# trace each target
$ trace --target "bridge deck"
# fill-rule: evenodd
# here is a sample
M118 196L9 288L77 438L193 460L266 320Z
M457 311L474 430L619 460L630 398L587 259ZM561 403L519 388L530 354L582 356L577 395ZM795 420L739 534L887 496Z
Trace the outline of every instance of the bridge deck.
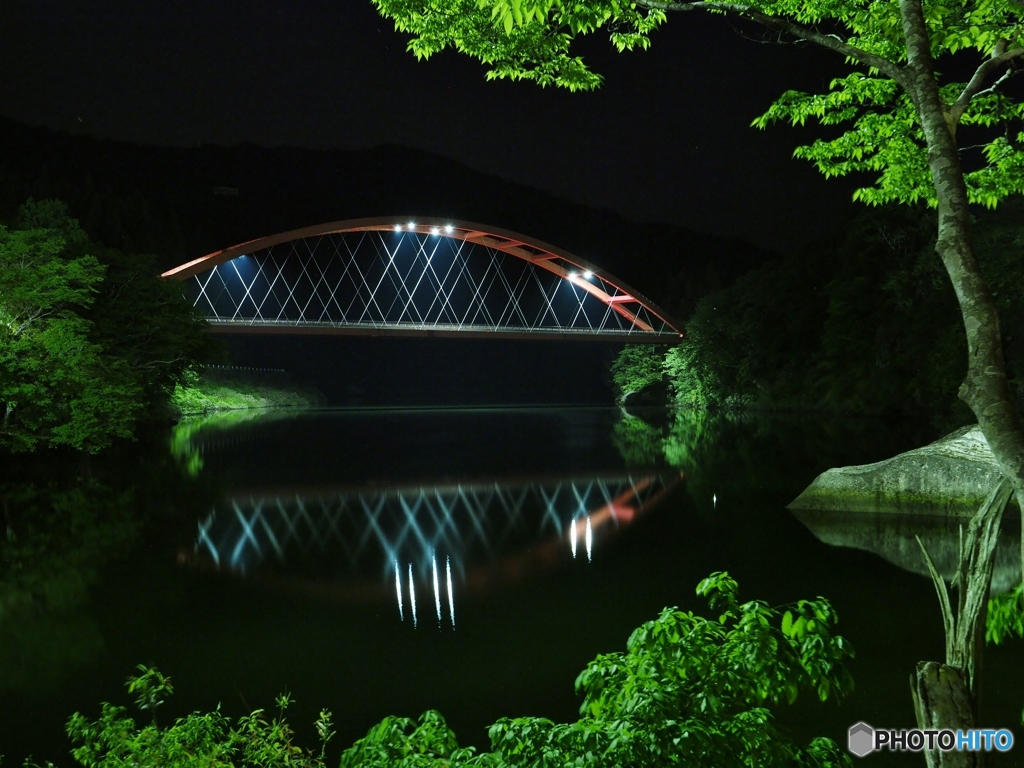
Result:
M656 333L639 331L623 332L604 331L597 333L590 329L552 328L522 328L468 326L437 324L397 323L384 324L362 323L301 322L254 319L230 320L207 318L212 332L221 334L308 335L400 337L469 338L608 342L626 342L638 344L677 344L680 338L677 332Z

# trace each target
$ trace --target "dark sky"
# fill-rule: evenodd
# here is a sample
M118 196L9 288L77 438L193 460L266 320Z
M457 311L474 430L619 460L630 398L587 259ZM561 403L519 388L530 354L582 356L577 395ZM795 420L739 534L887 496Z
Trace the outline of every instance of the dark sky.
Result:
M593 38L580 49L608 79L600 92L583 94L540 89L530 83L486 82L481 64L450 52L421 63L405 51L405 39L364 0L203 0L98 0L89 4L46 0L3 0L0 30L0 109L7 118L135 142L178 145L250 143L344 149L396 143L456 158L477 169L596 206L612 208L636 221L664 221L777 246L825 230L848 204L850 184L823 180L808 164L791 159L792 147L813 133L780 126L763 133L747 126L785 88L821 89L843 67L837 56L808 47L766 44L747 39L724 19L695 14L673 15L648 52L616 55L605 38Z

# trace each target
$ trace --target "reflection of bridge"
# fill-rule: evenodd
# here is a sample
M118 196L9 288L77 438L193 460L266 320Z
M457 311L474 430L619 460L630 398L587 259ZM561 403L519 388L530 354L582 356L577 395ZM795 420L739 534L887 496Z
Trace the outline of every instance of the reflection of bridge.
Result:
M450 622L454 625L454 584L472 589L487 588L497 570L499 579L566 556L592 558L596 541L626 524L655 503L679 476L620 475L569 479L533 479L371 489L329 489L237 495L200 522L194 551L217 566L244 574L269 569L337 569L339 562L357 580L393 585L399 616L417 622L416 595L433 602L439 623L444 600Z
M575 255L523 235L473 223L437 220L380 218L335 222L254 240L200 258L164 273L165 278L188 281L188 295L205 313L214 330L221 332L389 335L586 338L657 342L677 341L683 333L665 312L615 277Z

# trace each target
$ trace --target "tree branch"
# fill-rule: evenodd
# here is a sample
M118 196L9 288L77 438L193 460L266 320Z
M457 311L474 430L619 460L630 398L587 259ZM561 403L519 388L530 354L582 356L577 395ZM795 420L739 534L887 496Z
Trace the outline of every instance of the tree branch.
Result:
M1024 55L1024 48L1005 50L1006 40L1001 40L994 50L993 55L979 66L964 90L950 108L949 118L953 123L957 124L973 98L981 92L987 78L993 69L1018 57ZM993 85L993 87L1009 78L1012 73L1008 72Z
M654 10L679 12L699 10L725 12L745 18L767 27L813 43L856 60L865 65L874 68L903 85L904 81L903 68L882 56L868 52L849 44L837 36L823 33L815 29L784 18L765 14L748 5L714 0L690 2L667 2L663 0L635 0L638 6Z

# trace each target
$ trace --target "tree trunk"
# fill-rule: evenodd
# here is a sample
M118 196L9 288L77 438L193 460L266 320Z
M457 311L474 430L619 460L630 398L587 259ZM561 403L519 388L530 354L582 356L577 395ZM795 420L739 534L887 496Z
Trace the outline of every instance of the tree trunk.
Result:
M971 691L961 670L938 662L918 662L915 676L910 679L918 728L922 730L968 730L975 727ZM928 750L924 750L928 768L978 768L981 764L980 753L965 751L955 751Z
M900 82L914 103L928 149L928 163L937 197L938 229L936 248L953 286L963 320L968 349L968 369L958 395L970 407L1020 507L1024 511L1024 433L1010 401L997 308L980 269L972 244L968 196L953 126L939 92L921 0L899 0L908 60ZM962 626L953 639L947 622L947 664L920 662L912 686L919 727L956 730L973 727L977 688L971 674L975 664L978 612L972 617L964 616L965 593L972 591L984 604L991 582L991 564L1000 516L994 516L995 529L990 530L992 553L961 551L959 622L969 621L976 626ZM984 753L925 751L928 768L973 768L984 764ZM965 583L965 571L974 571L974 583ZM1024 566L1024 530L1020 549ZM981 511L971 525L982 523Z
M940 96L920 0L901 0L900 5L908 51L907 81L903 84L914 103L927 143L929 165L937 197L938 229L936 248L954 288L963 320L968 348L968 369L958 395L971 409L1005 477L1010 480L1019 509L1024 513L1024 432L1012 405L1006 374L998 312L973 250L967 190L954 133L947 120L947 113ZM1024 575L1024 524L1022 520L1021 545L1022 579Z
M938 201L938 234L936 248L954 288L963 320L968 347L968 370L958 396L971 408L992 451L1004 474L1011 482L1019 506L1024 510L1024 434L1012 405L1006 376L998 312L973 250L967 191L956 142L938 88L927 30L922 14L920 0L900 0L908 57L906 87L918 113L928 148L928 161Z

